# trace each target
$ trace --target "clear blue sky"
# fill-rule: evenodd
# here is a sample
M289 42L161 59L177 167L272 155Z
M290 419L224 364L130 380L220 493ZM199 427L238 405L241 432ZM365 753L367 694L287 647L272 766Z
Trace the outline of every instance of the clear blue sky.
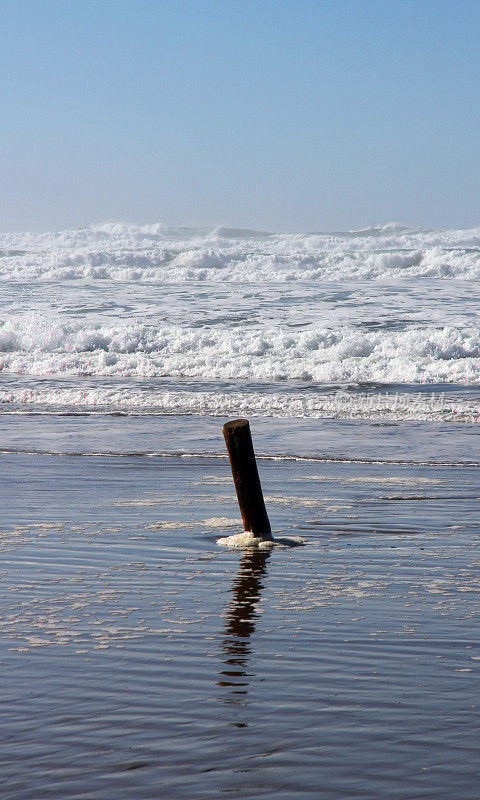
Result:
M282 231L356 228L392 220L428 227L480 225L480 2L474 0L222 0L2 0L0 7L0 165L0 230L51 230L109 220L178 225L223 225Z

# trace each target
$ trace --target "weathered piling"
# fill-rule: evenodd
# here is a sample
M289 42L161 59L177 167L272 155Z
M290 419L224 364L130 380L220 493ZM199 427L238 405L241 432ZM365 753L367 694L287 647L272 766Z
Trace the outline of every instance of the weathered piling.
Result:
M252 441L249 423L247 419L238 419L226 423L223 427L223 432L229 456L235 488L245 530L265 540L272 540L271 528L264 501Z

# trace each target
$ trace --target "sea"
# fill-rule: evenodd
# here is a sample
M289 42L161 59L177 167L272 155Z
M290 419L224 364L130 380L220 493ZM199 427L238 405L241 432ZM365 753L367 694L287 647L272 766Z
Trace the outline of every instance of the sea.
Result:
M0 710L2 800L140 800L144 798L172 800L413 800L477 800L480 715L480 444L480 332L479 323L480 230L425 230L391 223L357 231L284 234L223 228L176 228L111 222L56 232L0 234L0 669L3 689ZM242 526L221 429L226 420L249 418L268 513L276 543L270 548L236 547Z

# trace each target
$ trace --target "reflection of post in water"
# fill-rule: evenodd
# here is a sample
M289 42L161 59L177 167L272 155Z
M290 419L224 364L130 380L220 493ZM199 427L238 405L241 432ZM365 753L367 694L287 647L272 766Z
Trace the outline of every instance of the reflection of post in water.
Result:
M225 637L222 644L222 651L226 657L224 661L225 668L220 673L221 678L216 685L232 687L231 694L245 694L249 683L247 669L248 658L251 651L249 637L255 630L255 623L257 615L256 605L260 597L263 586L262 579L266 572L266 562L270 554L270 549L261 550L254 549L245 552L240 562L239 572L235 579L232 590L233 596L226 611Z

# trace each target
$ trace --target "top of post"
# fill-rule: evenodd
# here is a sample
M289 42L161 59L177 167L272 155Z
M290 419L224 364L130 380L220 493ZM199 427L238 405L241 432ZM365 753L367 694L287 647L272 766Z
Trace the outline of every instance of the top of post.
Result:
M228 432L241 428L250 426L248 420L244 419L236 419L225 424L222 429L223 433L225 434Z

